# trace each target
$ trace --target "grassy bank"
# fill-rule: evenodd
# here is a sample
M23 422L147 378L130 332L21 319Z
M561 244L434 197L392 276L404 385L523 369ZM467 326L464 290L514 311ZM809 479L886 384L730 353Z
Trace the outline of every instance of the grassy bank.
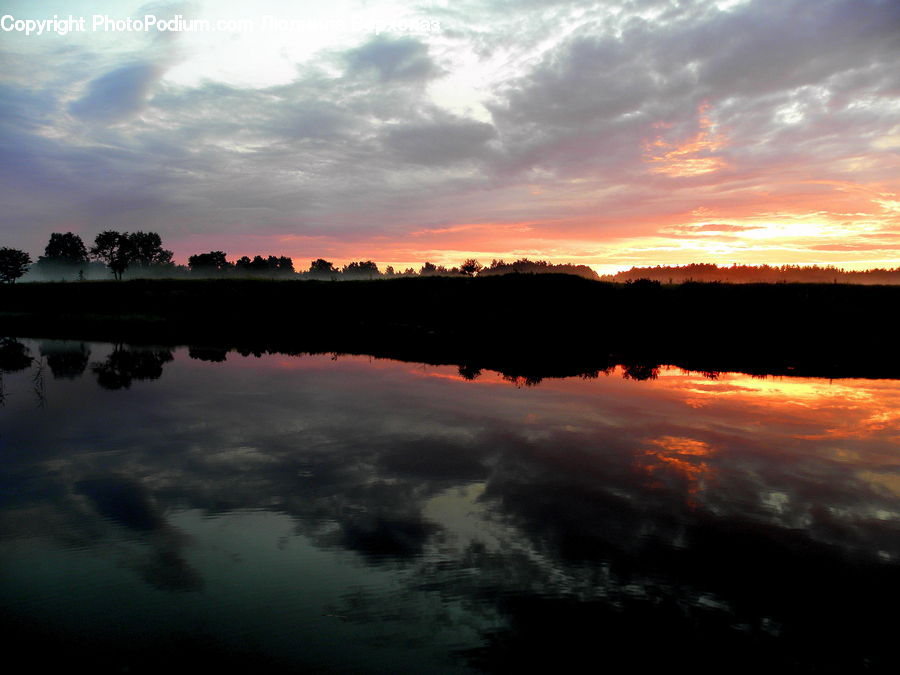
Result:
M511 275L480 278L438 277L346 282L233 279L20 284L0 288L0 317L5 335L91 339L118 342L209 345L290 352L323 351L361 353L434 363L453 363L526 375L532 370L547 376L603 369L611 362L670 363L697 370L733 370L830 376L897 377L900 373L895 337L889 330L889 319L900 307L900 287L829 284L611 284L562 275Z

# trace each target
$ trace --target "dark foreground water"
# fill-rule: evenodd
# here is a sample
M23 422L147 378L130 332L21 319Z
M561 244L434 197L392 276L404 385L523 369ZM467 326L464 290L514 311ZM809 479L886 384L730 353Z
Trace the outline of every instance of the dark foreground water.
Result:
M253 672L446 673L464 672L639 672L648 667L687 666L691 672L897 672L900 529L900 382L887 380L818 380L617 369L598 378L547 379L536 385L463 370L350 357L227 354L211 349L142 349L76 342L4 341L0 420L0 603L7 662L24 655L31 669L84 667L102 672L170 672L193 668Z

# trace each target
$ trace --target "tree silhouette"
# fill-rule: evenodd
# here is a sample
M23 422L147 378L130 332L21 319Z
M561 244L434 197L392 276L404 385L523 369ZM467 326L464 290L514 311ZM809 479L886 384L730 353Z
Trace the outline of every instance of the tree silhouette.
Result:
M277 271L282 274L295 274L295 269L293 263L292 258L285 256L280 256L275 259ZM271 259L274 256L270 256Z
M289 275L295 272L291 257L270 255L265 258L260 255L256 255L252 260L247 256L243 256L236 261L234 265L235 270L246 273L263 276L274 276Z
M586 265L562 264L555 264L540 260L534 261L523 258L507 264L503 259L493 260L489 267L484 268L478 272L479 276L487 276L514 273L541 274L548 273L576 275L584 278L596 280L600 278L595 271Z
M120 233L116 231L103 231L95 237L95 244L90 250L90 256L105 263L113 273L116 280L121 280L124 272L135 259L137 254L131 237L126 233Z
M28 268L31 262L30 255L23 251L10 248L4 247L0 249L0 281L12 284L18 278L24 275Z
M419 271L419 276L433 276L447 273L446 272L446 268L443 266L437 266L430 262L426 261L422 266Z
M27 369L31 366L34 360L26 346L22 343L14 339L4 337L0 339L0 373L12 373Z
M260 255L256 255L249 264L249 268L253 271L257 273L264 273L270 271L271 267L269 260L265 259Z
M344 266L342 271L345 276L352 276L372 278L376 276L380 276L380 272L377 266L372 260L366 261L352 262Z
M193 255L189 257L188 264L192 272L197 273L221 273L233 265L226 260L226 253L221 251L210 251L212 252Z
M60 275L64 278L74 276L76 270L83 276L84 267L88 264L88 251L80 236L71 232L65 233L52 233L43 255L39 257L35 269L46 275Z
M484 267L475 259L467 259L460 267L460 272L468 276L473 276L481 271Z
M629 364L622 364L623 370L623 378L630 379L639 381L654 380L658 378L661 367L657 364L635 363Z
M88 251L81 237L71 232L66 233L51 233L49 241L45 249L44 255L39 259L71 265L81 265L88 262Z
M458 366L459 375L464 379L469 381L473 381L482 375L482 370L479 368L471 365L463 364Z
M309 274L314 275L331 276L340 272L331 262L321 258L319 258L311 262L309 269Z
M93 372L97 377L98 384L105 389L118 389L129 388L132 381L136 379L140 380L157 379L161 376L164 364L173 360L172 351L163 348L145 349L132 349L116 347L104 362L93 363L91 367Z
M630 279L625 282L626 286L630 290L645 293L653 292L661 289L661 282L657 280L644 278L639 278L637 279Z
M604 281L626 282L630 280L648 279L670 284L690 282L763 283L795 282L819 283L900 284L900 268L891 269L845 270L831 266L822 267L815 265L808 266L790 265L773 266L769 265L740 265L734 264L729 267L708 263L692 263L680 266L633 267L629 270L602 277Z
M224 362L227 358L228 349L213 347L189 347L188 354L190 359L194 359L211 362Z
M46 357L46 360L54 379L76 379L84 373L90 357L90 349L83 343L65 343L61 344L52 342L40 344L41 355Z
M133 251L133 260L135 264L145 268L153 266L167 266L172 264L173 252L162 248L161 236L154 232L145 232L140 231L127 235L130 240Z

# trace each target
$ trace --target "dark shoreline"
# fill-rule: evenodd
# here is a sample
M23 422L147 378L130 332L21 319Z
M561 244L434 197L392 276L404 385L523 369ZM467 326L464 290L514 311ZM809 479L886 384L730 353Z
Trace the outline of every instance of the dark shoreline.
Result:
M405 361L458 365L468 373L484 369L527 379L593 374L624 363L643 373L663 363L694 371L826 377L900 378L900 361L890 319L900 307L900 286L863 286L844 284L739 284L693 283L674 285L604 283L563 275L511 275L480 278L425 278L341 282L232 279L19 284L0 287L0 333L9 336L75 339L134 344L189 345L253 352L362 354Z

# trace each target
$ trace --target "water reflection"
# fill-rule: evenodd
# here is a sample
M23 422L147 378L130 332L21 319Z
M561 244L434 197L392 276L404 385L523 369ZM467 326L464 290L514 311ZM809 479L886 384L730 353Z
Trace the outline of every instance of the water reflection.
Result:
M162 376L163 365L173 359L171 350L164 348L127 348L117 345L104 361L93 363L91 368L100 386L107 389L116 389L129 388L133 380L146 380L157 379Z
M45 357L54 379L74 379L80 377L87 367L90 356L90 348L83 342L49 341L42 341L39 345L40 355Z
M32 365L33 359L28 348L22 343L16 340L9 338L0 338L0 373L11 373L24 370L28 368Z
M531 380L463 367L435 367L354 357L258 355L248 358L214 349L173 350L25 342L4 342L7 404L3 411L0 527L6 570L2 599L20 615L72 632L112 584L131 600L115 621L194 630L198 620L215 644L230 650L252 641L269 659L353 671L432 672L570 669L586 657L609 669L690 664L696 670L756 670L774 665L841 673L895 667L891 613L896 595L900 493L900 384L896 381L773 379L730 374L701 375L655 366L621 366L583 378ZM50 383L50 405L40 410L28 396L37 354L71 364L65 376ZM78 607L51 592L72 575L95 592L79 592ZM36 561L50 557L52 569L38 576ZM89 623L91 639L105 630L100 619Z

